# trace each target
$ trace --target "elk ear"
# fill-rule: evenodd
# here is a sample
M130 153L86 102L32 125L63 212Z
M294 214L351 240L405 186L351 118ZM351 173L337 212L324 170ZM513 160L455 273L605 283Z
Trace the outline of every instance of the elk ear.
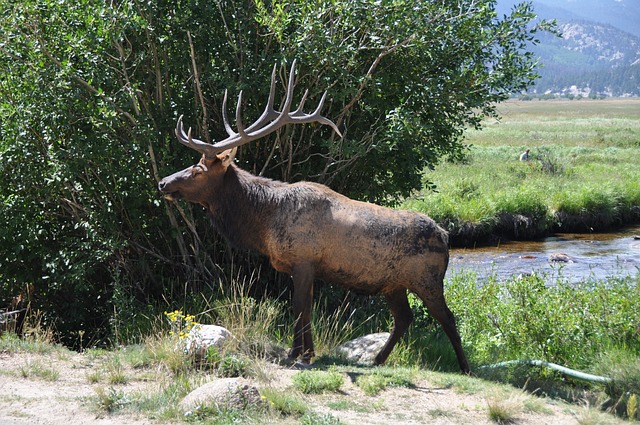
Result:
M225 168L229 166L233 161L235 157L237 151L237 147L221 152L220 154L216 155L217 157Z

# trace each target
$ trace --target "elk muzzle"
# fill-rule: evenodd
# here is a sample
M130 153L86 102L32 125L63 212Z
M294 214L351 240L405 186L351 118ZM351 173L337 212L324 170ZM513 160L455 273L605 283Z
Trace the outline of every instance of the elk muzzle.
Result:
M176 175L185 172L183 171L173 174L162 179L158 184L158 189L164 194L164 198L170 201L178 200L182 198L182 194L178 188L179 184L178 185L179 179Z
M160 181L158 185L158 189L164 194L164 198L171 201L179 199L179 192L175 192L171 193L166 190L167 184L167 183L166 179L164 179Z

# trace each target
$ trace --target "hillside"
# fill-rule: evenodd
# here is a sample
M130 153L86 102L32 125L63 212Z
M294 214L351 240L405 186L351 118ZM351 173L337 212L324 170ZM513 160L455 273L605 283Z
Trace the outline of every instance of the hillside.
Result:
M640 38L640 27L637 22L640 22L640 9L637 0L534 0L534 5L536 9L541 11L543 6L547 8L553 8L557 19L561 19L565 20L570 19L582 19L603 24L608 24L623 31L634 35Z
M533 48L534 53L538 56L541 66L539 70L540 78L530 92L536 93L550 93L558 95L576 95L596 97L603 96L640 96L640 29L630 23L635 19L640 20L640 6L623 1L603 0L590 0L582 2L537 0L532 3L540 19L557 20L560 37L545 33L540 39L541 43ZM499 2L498 9L499 13L506 13L516 1L504 0Z

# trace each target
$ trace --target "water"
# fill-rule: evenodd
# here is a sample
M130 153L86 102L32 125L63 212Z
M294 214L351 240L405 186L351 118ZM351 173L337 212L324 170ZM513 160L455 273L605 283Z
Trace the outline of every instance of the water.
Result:
M571 282L578 282L585 279L594 278L599 280L614 276L636 276L640 271L640 240L633 237L640 237L640 226L633 226L617 232L592 234L558 234L540 241L513 242L505 243L495 247L486 247L471 249L452 249L447 277L456 272L467 271L475 272L481 281L492 275L502 281L511 277L534 272L547 274L549 282L557 282L559 278ZM565 254L568 262L550 261L559 254Z

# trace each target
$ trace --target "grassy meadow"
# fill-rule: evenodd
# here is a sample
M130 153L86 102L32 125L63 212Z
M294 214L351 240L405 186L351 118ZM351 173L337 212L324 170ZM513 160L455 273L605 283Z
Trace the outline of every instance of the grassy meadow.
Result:
M436 186L437 193L426 189L404 202L404 207L424 212L449 229L453 245L471 245L476 243L493 242L497 239L533 239L554 231L573 232L603 231L640 220L640 99L614 99L610 100L589 100L513 101L500 105L499 109L502 119L488 121L482 131L469 130L465 139L471 147L464 161L457 163L444 163L425 174L425 179ZM519 156L526 149L530 149L530 162L520 162Z

